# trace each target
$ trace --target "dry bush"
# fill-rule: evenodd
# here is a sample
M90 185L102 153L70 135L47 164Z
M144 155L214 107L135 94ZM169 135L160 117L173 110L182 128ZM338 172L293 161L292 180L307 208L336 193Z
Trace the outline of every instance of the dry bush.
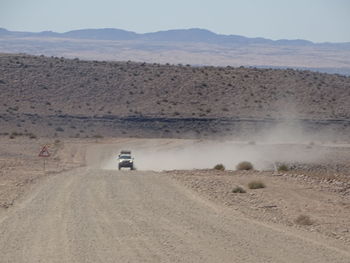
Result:
M259 189L264 188L266 187L264 183L260 181L252 181L248 184L248 188L251 189Z
M63 132L65 130L61 127L57 127L55 130L58 132Z
M225 170L225 166L222 164L218 164L214 166L214 169L217 170L224 171Z
M279 165L277 169L279 171L289 171L289 167L287 165L283 164L281 165Z
M247 161L242 161L244 162L240 162L236 167L237 170L252 170L253 168L253 167L252 163L251 163Z
M237 187L233 188L232 193L246 193L246 192L242 187L238 186L235 186Z
M309 216L305 215L299 215L294 221L296 224L301 225L308 226L313 224L313 222L310 218Z
M37 136L35 134L31 133L29 133L28 136L30 139L37 139Z
M311 149L314 145L315 147L315 142L312 141L310 142L309 143L306 147L307 149Z

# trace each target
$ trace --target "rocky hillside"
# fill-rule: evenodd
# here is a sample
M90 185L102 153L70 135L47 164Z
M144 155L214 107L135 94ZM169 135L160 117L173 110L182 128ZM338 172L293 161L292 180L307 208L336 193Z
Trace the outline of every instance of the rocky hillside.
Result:
M126 62L109 62L85 61L53 57L1 54L0 59L0 114L4 117L17 119L19 123L22 115L47 117L70 116L104 118L136 117L141 118L181 118L208 119L214 118L243 119L274 119L289 118L319 120L348 120L350 116L350 77L306 71L223 67L195 67L183 65L167 65Z

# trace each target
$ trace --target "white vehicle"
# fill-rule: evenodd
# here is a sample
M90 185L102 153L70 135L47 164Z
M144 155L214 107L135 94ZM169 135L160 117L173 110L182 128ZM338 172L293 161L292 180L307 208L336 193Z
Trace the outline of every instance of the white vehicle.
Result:
M122 150L118 156L118 168L119 170L124 167L126 168L130 168L130 170L134 170L134 158L132 158L131 153L131 151Z

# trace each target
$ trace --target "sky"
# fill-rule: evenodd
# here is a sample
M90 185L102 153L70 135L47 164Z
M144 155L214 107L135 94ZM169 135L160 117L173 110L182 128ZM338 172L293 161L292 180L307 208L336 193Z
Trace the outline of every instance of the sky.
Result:
M201 28L209 30L219 34L234 35L241 35L249 37L262 37L272 39L304 39L316 42L350 42L350 0L0 0L0 27L15 31L27 31L36 32L48 30L58 32L64 32L77 29L88 28L117 28L142 33L173 29Z

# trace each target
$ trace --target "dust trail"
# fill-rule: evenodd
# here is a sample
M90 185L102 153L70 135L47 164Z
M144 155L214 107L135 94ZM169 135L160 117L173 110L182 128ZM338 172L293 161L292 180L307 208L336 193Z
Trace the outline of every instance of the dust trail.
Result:
M138 170L153 170L158 171L163 170L186 169L200 169L211 168L216 164L221 163L225 165L227 169L234 169L237 164L242 161L251 161L256 169L273 169L273 162L297 162L310 163L315 162L324 156L327 152L326 148L318 145L310 146L306 144L265 142L264 141L254 143L250 142L224 141L176 140L172 139L166 140L148 139L136 139L127 143L120 143L104 145L97 145L89 149L87 156L87 162L90 167L112 170L117 169L118 165L117 161L117 157L120 150L125 149L131 150L132 154L135 158L135 165Z

